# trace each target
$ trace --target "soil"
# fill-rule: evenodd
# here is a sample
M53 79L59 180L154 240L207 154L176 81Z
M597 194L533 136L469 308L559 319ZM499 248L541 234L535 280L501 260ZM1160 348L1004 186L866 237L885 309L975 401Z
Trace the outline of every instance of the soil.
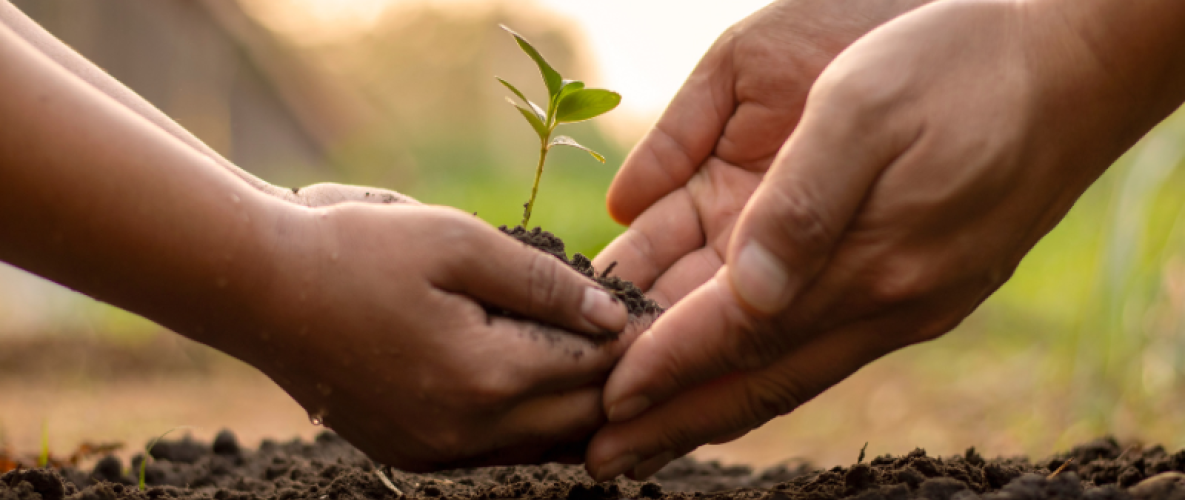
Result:
M564 243L559 237L538 227L528 230L521 226L511 228L500 226L500 230L523 243L538 249L555 257L582 274L594 280L624 304L633 318L653 317L663 313L663 308L645 295L643 291L632 283L611 274L616 263L611 263L606 269L598 271L594 268L590 259L579 253L574 254L570 260L567 256ZM607 341L617 339L618 332L610 332L600 335L589 335L593 341ZM489 313L503 316L516 317L513 313L499 308L487 307Z
M486 500L501 499L544 500L909 500L1038 500L1053 499L1114 500L1185 500L1185 450L1170 454L1162 447L1121 446L1109 437L1075 447L1070 451L1036 463L1026 458L985 459L972 448L961 456L936 458L919 449L901 456L883 456L844 467L813 471L808 465L782 466L761 470L682 458L669 465L647 482L624 479L595 484L579 466L553 464L456 470L424 474L413 474L378 466L342 439L327 430L310 443L297 440L284 443L266 441L255 451L240 447L233 433L223 430L211 444L187 438L160 441L150 452L154 459L146 466L146 490L139 491L136 478L142 454L127 464L108 456L89 469L20 469L0 475L0 500L70 500L177 499L249 500L266 499Z

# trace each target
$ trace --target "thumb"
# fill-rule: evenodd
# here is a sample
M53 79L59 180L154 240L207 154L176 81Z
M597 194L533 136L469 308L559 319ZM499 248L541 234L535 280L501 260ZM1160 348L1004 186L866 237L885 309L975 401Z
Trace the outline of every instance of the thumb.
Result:
M787 332L769 328L768 319L784 311L801 289L824 268L848 223L882 170L904 149L893 133L867 117L859 118L844 108L823 114L809 103L803 121L777 156L774 165L739 217L725 265L718 274L672 307L632 345L607 382L604 399L608 418L615 423L633 419L645 410L699 384L733 372L758 369L779 358L787 350L810 339L794 338Z
M824 101L813 106L808 102L803 121L778 154L773 165L739 217L726 258L730 284L740 303L759 317L773 316L787 307L798 293L819 273L830 258L834 248L878 177L918 134L878 118L879 110L853 103L860 100L852 95L840 100L837 93L830 91Z
M596 335L621 332L628 322L628 314L624 304L591 279L578 272L555 256L531 247L504 234L482 222L474 222L472 249L481 251L465 251L440 286L446 289L460 293L519 315L573 331Z

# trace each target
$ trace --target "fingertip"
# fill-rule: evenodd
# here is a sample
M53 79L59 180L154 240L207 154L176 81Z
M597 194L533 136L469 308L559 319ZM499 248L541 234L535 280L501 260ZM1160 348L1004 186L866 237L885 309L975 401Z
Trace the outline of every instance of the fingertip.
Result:
M628 159L611 183L606 195L606 208L610 216L616 223L629 227L642 211L641 204L637 203L637 197L623 192L627 183L622 180L630 175L630 170L626 170L629 162Z
M729 271L729 279L724 282L729 284L737 301L751 309L765 315L774 315L789 303L795 290L791 282L791 277L784 262L776 255L760 243L755 240L745 244L737 254L731 265L725 266Z
M590 286L585 289L581 305L581 312L585 319L594 326L610 332L620 332L625 329L629 319L628 311L624 303L611 296L607 291L597 286Z

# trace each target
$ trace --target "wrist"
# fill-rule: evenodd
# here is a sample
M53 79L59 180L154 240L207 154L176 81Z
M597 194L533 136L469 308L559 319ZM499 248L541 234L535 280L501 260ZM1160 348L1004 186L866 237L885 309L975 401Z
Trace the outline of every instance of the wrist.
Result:
M1138 131L1137 138L1179 106L1185 97L1185 2L1167 1L1133 2L1125 0L1022 0L1021 4L1041 21L1038 30L1043 28L1061 32L1060 48L1067 48L1073 52L1050 55L1062 58L1065 64L1093 65L1097 74L1110 86L1108 97L1121 102L1128 112L1129 126Z
M223 271L238 278L233 289L223 288L210 296L212 307L225 311L215 322L202 324L202 338L192 337L257 366L270 350L268 344L272 338L289 338L292 334L303 335L301 319L314 312L318 307L310 297L317 295L310 288L320 281L315 274L328 267L327 260L336 260L337 255L325 229L332 217L333 207L310 208L283 198L255 190L251 209L258 219L242 237L235 258L227 260Z
M168 309L159 312L162 324L190 338L241 358L256 338L251 333L265 332L268 327L268 305L275 292L281 264L276 258L284 240L282 220L301 207L276 199L252 186L239 184L227 203L231 217L222 217L225 230L216 236L218 242L204 250L208 255L192 254L186 258L195 271L184 272L172 286L187 297L175 297L160 302Z

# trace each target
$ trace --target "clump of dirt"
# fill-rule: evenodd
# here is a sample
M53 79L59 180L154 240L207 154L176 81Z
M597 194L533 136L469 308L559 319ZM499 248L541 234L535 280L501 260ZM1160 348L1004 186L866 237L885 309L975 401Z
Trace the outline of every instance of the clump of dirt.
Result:
M229 431L222 432L212 444L185 439L159 442L146 469L146 491L137 490L136 475L142 456L134 457L128 468L113 456L103 459L91 469L24 469L0 475L0 500L144 500L165 498L230 500L295 499L456 500L520 499L525 500L843 500L1048 500L1185 500L1185 450L1170 454L1162 447L1121 447L1112 439L1102 439L1074 447L1070 452L1034 463L1025 457L986 459L972 448L961 456L937 458L919 449L901 456L883 456L847 467L816 471L805 465L779 466L759 471L743 466L723 466L682 457L663 469L651 481L639 482L622 478L595 484L579 466L559 465L496 467L413 474L380 466L328 430L311 443L296 440L285 443L266 441L256 450L242 449Z
M589 257L576 253L570 260L566 252L564 242L557 236L538 227L528 230L521 226L511 228L500 226L500 230L523 243L553 256L587 277L591 278L612 294L616 299L622 301L633 318L655 317L663 312L663 308L644 294L642 290L629 281L611 275L615 262L602 271L595 270ZM486 309L492 314L511 317L518 316L503 309L490 307ZM618 333L605 333L607 334L590 336L595 341L615 340Z

